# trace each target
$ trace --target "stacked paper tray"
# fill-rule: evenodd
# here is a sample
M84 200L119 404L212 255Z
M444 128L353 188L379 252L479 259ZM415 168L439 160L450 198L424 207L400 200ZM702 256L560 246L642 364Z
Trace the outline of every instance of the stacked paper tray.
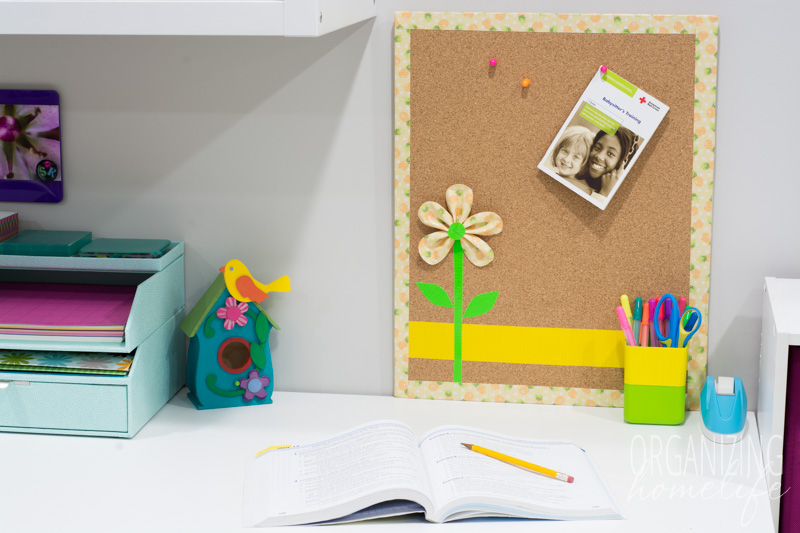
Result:
M2 339L2 348L49 351L54 350L65 351L129 353L183 307L185 299L183 242L178 242L173 249L164 256L156 259L90 258L68 257L33 257L0 255L0 281L18 281L29 282L40 281L44 278L53 283L99 283L136 285L136 290L124 332L123 342L56 342L40 340L23 341L12 339Z
M172 242L170 249L166 254L158 258L102 258L69 256L71 257L25 256L0 254L0 268L18 268L50 270L55 269L110 271L145 272L156 272L162 270L184 254L184 242Z

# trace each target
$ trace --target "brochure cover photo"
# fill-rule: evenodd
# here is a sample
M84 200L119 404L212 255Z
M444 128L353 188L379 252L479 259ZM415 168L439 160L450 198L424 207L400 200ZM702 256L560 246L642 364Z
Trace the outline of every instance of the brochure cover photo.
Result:
M668 106L604 67L600 67L548 149L538 168L599 208L604 210L628 174L630 170L668 111Z

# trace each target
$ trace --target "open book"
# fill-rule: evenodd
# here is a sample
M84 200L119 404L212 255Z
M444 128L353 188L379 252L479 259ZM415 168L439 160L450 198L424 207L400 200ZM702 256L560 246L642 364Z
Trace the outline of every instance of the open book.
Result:
M586 452L571 442L540 442L503 436L476 429L457 426L437 426L419 441L410 428L400 422L387 420L367 424L315 444L271 449L248 461L245 476L243 508L245 527L347 522L422 512L429 521L440 522L477 517L509 517L564 520L621 518L619 511ZM461 443L474 444L573 476L574 482L568 483L538 474L465 449Z

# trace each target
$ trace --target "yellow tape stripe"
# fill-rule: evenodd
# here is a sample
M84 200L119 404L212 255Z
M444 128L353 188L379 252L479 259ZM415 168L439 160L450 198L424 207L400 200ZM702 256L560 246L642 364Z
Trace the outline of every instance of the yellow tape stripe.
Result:
M688 348L673 349L669 348L658 348L624 347L625 361L624 383L631 385L670 386L685 386L688 364Z
M464 324L462 360L476 362L623 368L624 337L621 331L569 329ZM409 358L453 360L454 331L453 324L411 321L409 325Z

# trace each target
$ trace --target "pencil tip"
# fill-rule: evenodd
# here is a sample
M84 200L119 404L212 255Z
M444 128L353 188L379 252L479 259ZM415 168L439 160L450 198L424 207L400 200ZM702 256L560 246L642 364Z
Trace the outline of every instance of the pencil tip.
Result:
M463 446L470 450L472 450L472 444L461 443Z

